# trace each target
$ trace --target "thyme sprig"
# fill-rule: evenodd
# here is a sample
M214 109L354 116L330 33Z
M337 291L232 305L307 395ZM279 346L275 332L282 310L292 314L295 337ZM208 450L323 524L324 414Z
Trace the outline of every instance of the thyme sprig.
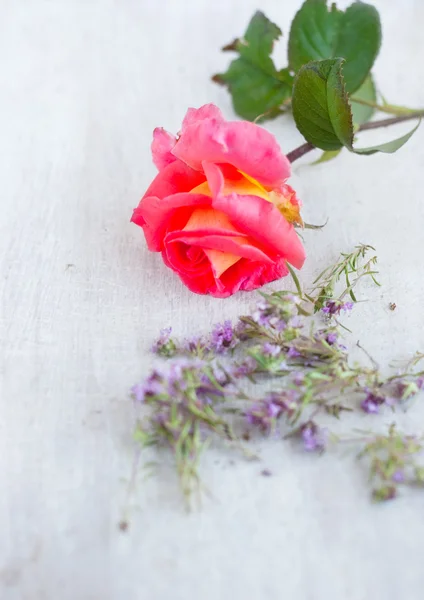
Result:
M244 444L255 432L260 435L277 435L282 439L297 439L308 452L324 452L330 441L338 441L337 431L329 431L323 422L329 416L339 421L344 413L359 411L371 415L386 409L404 408L424 387L424 371L416 370L424 354L417 353L404 367L388 377L383 377L375 361L369 366L353 363L342 336L343 325L335 318L348 311L358 300L353 290L367 276L375 283L377 256L367 256L374 247L360 244L350 253L342 253L338 262L323 270L306 294L295 274L296 292L282 291L269 294L263 293L251 313L240 317L235 327L228 321L216 325L210 334L179 342L171 336L171 328L163 330L152 351L166 360L163 367L154 369L146 380L133 388L133 396L142 414L137 423L135 438L142 448L161 447L170 450L187 505L205 489L200 478L201 457L209 446L225 443L250 458L255 456ZM406 481L416 484L424 480L423 470L415 460L419 452L417 439L398 435L393 428L388 436L368 435L360 458L369 457L374 499L388 499L397 494L397 486ZM393 476L402 467L405 481L393 481ZM264 394L262 382L271 382L271 389ZM344 301L348 295L353 302Z

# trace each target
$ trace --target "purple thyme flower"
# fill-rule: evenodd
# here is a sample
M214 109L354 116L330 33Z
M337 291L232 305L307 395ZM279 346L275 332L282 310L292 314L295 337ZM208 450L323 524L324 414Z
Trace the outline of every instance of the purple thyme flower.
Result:
M281 347L275 344L273 344L268 342L264 344L262 349L263 353L264 354L271 357L274 357L281 353Z
M268 404L267 408L268 410L268 416L272 418L278 418L281 414L282 410L283 410L281 405L277 404L273 401L271 400Z
M304 383L305 377L304 373L300 372L293 372L293 383L297 386L302 386Z
M234 329L234 333L236 337L240 340L247 340L249 336L246 336L246 330L248 329L248 325L244 322L240 320L239 320L236 325Z
M236 366L231 369L231 373L233 377L238 378L245 377L254 373L257 367L257 361L252 357L247 357L242 363Z
M131 392L137 402L141 403L144 401L145 393L144 388L144 384L140 383L137 383L139 384L135 384L131 389Z
M277 364L273 366L270 370L272 372L280 371L284 371L289 370L289 368L287 362L284 360L283 360Z
M326 337L326 341L329 345L333 345L337 342L338 338L338 334L335 332L329 332Z
M160 336L153 345L152 348L152 352L157 353L166 345L170 338L171 332L172 332L172 328L170 326L169 328L165 328L160 331Z
M251 409L247 411L245 415L247 420L250 425L258 426L264 433L269 433L277 420L285 410L285 404L277 395L271 394L270 396L254 404Z
M345 302L345 303L338 301L327 301L322 309L323 313L329 316L340 315L341 311L347 312L353 309L353 302Z
M210 384L214 385L215 380L219 385L223 386L229 383L229 379L227 374L223 368L212 362L211 367L212 374L210 375L206 372L201 375L201 380L203 383Z
M256 308L257 309L252 315L253 320L260 326L268 327L270 324L270 320L272 316L272 307L266 300L262 300L257 303Z
M298 408L298 402L299 394L294 390L289 390L276 393L271 393L263 399L253 404L250 410L247 411L245 415L249 424L259 427L264 433L270 433L278 419L284 414L291 416Z
M293 329L301 329L303 326L302 322L299 316L295 315L297 316L292 317L288 322L288 326Z
M261 403L253 405L250 409L246 411L245 416L247 421L250 425L259 426L262 430L266 431L268 429L268 425L265 421L267 415L264 415L263 407Z
M157 349L167 343L170 337L172 331L172 327L167 327L169 328L165 328L160 331L160 336L153 346L152 351L156 353Z
M176 352L177 348L174 342L171 338L171 334L172 328L171 327L160 330L160 336L153 345L151 349L153 353L157 354L162 356L169 357L173 356Z
M287 329L287 323L283 320L276 320L276 321L273 325L274 328L279 332L281 332Z
M390 396L393 402L405 401L410 399L417 395L422 387L422 378L418 378L413 380L406 378L400 378L393 381L389 387L390 391Z
M164 392L163 386L164 380L163 375L156 370L154 370L146 379L144 382L136 384L132 387L131 391L136 401L140 403L144 402L146 398L160 394Z
M379 407L384 404L386 399L382 396L379 396L370 391L368 391L367 395L361 403L361 407L363 411L369 414L377 414L379 411Z
M322 452L325 450L327 443L327 431L317 426L313 421L309 421L302 426L301 431L301 435L304 447L305 450L309 452Z
M168 384L168 393L173 396L179 390L185 390L188 385L188 380L187 376L191 370L195 377L197 371L205 365L205 362L200 359L194 358L195 359L187 358L182 358L178 359L173 359L167 378Z
M287 357L290 358L297 358L301 356L300 352L295 348L292 346L291 345L287 353Z
M275 300L275 303L264 299L257 303L256 309L252 314L253 320L259 325L268 329L273 329L279 331L283 331L288 325L292 328L297 328L297 322L290 324L289 321L294 318L297 313L298 309L297 310L298 299L290 294Z
M184 367L185 365L178 362L174 362L176 363L171 364L168 380L170 387L174 388L178 385L184 387Z
M183 346L183 350L188 353L191 354L203 353L207 353L210 349L206 340L200 336L195 336L185 340Z
M235 338L234 331L230 320L226 320L223 324L219 323L215 325L211 335L211 346L213 350L217 353L222 353L229 349L234 348L237 342Z
M400 469L399 469L393 474L392 479L393 481L397 483L403 483L405 480L405 476L404 472Z

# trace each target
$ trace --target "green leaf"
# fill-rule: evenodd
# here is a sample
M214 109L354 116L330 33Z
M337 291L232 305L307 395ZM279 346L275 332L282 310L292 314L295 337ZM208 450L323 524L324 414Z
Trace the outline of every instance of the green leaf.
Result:
M257 11L251 20L243 38L236 40L223 49L227 51L235 51L239 53L239 58L233 60L226 72L212 77L215 82L228 86L236 113L245 119L253 121L262 115L267 118L272 118L283 112L283 105L291 96L293 78L288 69L276 70L271 54L274 43L281 36L281 30L262 13Z
M343 146L351 147L353 142L353 134L352 117L347 95L344 88L341 70L343 59L336 59L311 62L301 68L295 80L293 88L292 107L294 119L299 130L311 144L326 151L332 151L337 150Z
M351 148L352 151L358 154L369 155L374 154L377 152L390 153L394 153L404 145L412 136L418 128L421 122L421 119L417 124L411 131L404 135L392 141L373 146L366 148L359 149L355 148Z
M353 128L351 107L345 90L342 71L344 59L336 59L311 62L301 68L294 81L292 103L293 115L298 129L309 143L326 151L336 151L345 146L351 151L358 154L373 154L377 152L392 153L402 147L410 138L419 126L420 122L409 133L389 142L365 148L359 148L353 147Z
M357 103L351 99L351 103L352 115L354 126L359 126L366 122L368 122L374 114L375 110L373 106L366 105ZM355 98L371 103L371 104L376 103L376 88L372 77L370 74L359 89L355 93Z
M302 66L312 60L327 59L337 57L346 58L346 65L344 69L346 88L349 93L356 91L365 80L373 65L381 44L381 26L378 12L373 6L360 2L354 2L345 12L339 11L333 3L328 10L326 0L306 0L294 18L290 32L288 54L290 67L297 72Z
M334 159L335 158L339 155L342 149L341 147L340 149L331 151L324 151L320 157L315 161L310 164L315 165L316 165L324 163Z

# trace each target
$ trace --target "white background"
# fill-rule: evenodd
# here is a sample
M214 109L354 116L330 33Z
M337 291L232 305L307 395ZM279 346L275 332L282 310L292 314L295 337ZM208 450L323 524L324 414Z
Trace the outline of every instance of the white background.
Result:
M407 493L397 502L377 507L369 501L366 473L350 453L314 457L297 452L291 445L273 441L262 443L263 466L217 450L206 457L202 473L215 498L204 502L200 511L186 515L172 471L162 468L157 478L144 482L140 476L135 490L127 494L134 453L131 437L135 417L127 389L150 369L149 348L160 327L172 324L177 335L206 331L214 322L245 312L255 299L253 293L222 300L192 295L161 262L160 256L147 253L141 230L129 222L132 210L155 174L149 150L152 128L160 125L177 132L187 107L215 101L229 118L234 117L228 94L208 79L213 73L224 70L230 58L218 49L241 33L258 4L257 0L0 0L0 212L1 311L0 524L0 584L2 600L209 600L238 598L248 600L396 600L423 599L424 492ZM369 301L358 306L348 324L384 369L391 359L406 358L424 345L423 320L424 271L423 262L424 199L422 189L424 127L398 154L360 157L344 152L334 163L308 168L312 155L298 162L291 182L304 202L304 219L315 224L330 219L324 232L306 232L307 262L301 278L307 282L339 254L360 242L374 244L378 251L382 288L363 287L362 296ZM375 0L382 14L384 41L375 69L377 84L392 103L424 107L423 0ZM260 8L281 25L285 37L275 52L278 65L284 66L288 26L300 0L262 0ZM287 153L303 141L288 117L268 124ZM420 431L424 414L419 401L400 421L406 430ZM382 428L394 418L388 413L379 419L355 419L354 426ZM122 534L117 526L129 506L129 530ZM366 143L398 133L391 131L373 133ZM258 475L264 465L274 472L271 478ZM388 302L396 302L397 310L389 311Z

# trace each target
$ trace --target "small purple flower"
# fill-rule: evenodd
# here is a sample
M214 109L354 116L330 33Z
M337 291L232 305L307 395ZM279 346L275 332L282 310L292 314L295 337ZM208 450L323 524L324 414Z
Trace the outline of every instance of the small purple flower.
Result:
M172 328L170 326L169 328L165 328L160 331L160 336L153 345L152 348L152 352L157 353L166 345L170 338L171 332L172 332Z
M289 369L287 362L284 360L280 361L277 366L278 371L285 371Z
M305 380L305 376L304 373L300 372L294 372L293 375L293 383L297 386L301 386L303 385Z
M246 331L248 327L247 323L243 322L244 321L239 320L236 325L234 329L234 333L236 337L240 340L247 340L248 336L246 335Z
M268 425L265 421L265 416L264 418L262 406L258 405L254 405L252 408L245 412L245 416L247 421L250 425L257 426L266 431L268 429Z
M190 354L195 354L203 352L204 353L209 351L210 349L208 346L207 341L200 336L195 336L185 340L183 346L184 351Z
M273 325L275 330L276 330L279 332L281 332L287 329L287 323L283 320L277 320Z
M171 366L168 378L169 386L169 393L173 393L177 387L184 389L185 385L184 378L184 365L177 363L173 363Z
M175 394L178 390L185 390L187 387L187 376L189 371L196 371L204 366L205 362L199 359L182 358L180 359L174 359L171 364L167 378L168 384L168 393L171 395Z
M340 315L341 311L347 312L353 309L353 302L347 302L343 303L339 301L327 301L321 310L325 314L329 316Z
M374 400L367 396L361 403L361 407L363 411L369 414L378 414L379 412L379 404L377 404Z
M390 388L390 392L394 402L399 401L405 401L410 399L417 395L422 387L421 378L417 378L415 381L401 378L394 381Z
M230 320L226 320L223 324L219 323L215 325L211 335L211 346L213 350L217 353L222 353L229 349L234 348L237 342L235 338L234 331Z
M171 337L172 328L171 327L160 330L160 336L152 346L151 351L156 354L166 357L171 357L175 354L177 349L175 344Z
M265 299L261 299L263 300L258 301L256 306L259 311L263 312L271 308L271 306Z
M253 320L259 325L265 327L270 327L270 320L272 316L271 310L271 306L264 300L258 302L256 307L257 309L252 315Z
M281 353L281 347L275 344L272 344L268 342L264 344L262 349L263 353L264 354L271 357L274 357Z
M397 483L403 483L405 480L405 476L404 472L400 469L399 469L393 474L392 479L393 481Z
M137 402L141 403L143 402L145 397L144 384L140 383L137 384L136 384L131 388L131 392Z
M291 345L287 353L287 357L293 359L293 358L297 358L301 356L300 352L295 348L292 346Z
M301 431L301 435L304 447L305 450L309 452L322 452L325 450L327 443L327 431L317 426L312 420L302 426Z
M290 328L297 329L301 329L303 326L302 322L299 316L295 316L289 319L288 325Z
M326 337L326 341L329 345L333 345L337 342L338 338L338 334L335 332L329 332Z
M271 401L268 405L268 416L272 418L279 418L277 417L281 415L282 409L281 405L279 405Z
M242 363L232 368L231 371L232 376L236 378L246 377L254 373L257 367L257 361L252 357L247 357Z
M202 381L206 380L212 383L214 379L218 384L223 386L229 383L228 375L223 368L214 363L211 365L212 375L212 380L206 373L201 376Z
M145 401L146 397L149 397L157 395L164 392L163 386L164 380L162 375L156 370L149 375L144 382L134 385L131 389L132 394L137 402L141 403Z
M385 398L377 395L371 392L368 392L366 397L361 403L361 407L363 411L369 414L379 414L379 407L385 402Z
M250 410L247 411L245 416L249 424L257 426L265 433L269 433L276 421L287 409L285 401L277 394L270 394L268 397L255 403Z

